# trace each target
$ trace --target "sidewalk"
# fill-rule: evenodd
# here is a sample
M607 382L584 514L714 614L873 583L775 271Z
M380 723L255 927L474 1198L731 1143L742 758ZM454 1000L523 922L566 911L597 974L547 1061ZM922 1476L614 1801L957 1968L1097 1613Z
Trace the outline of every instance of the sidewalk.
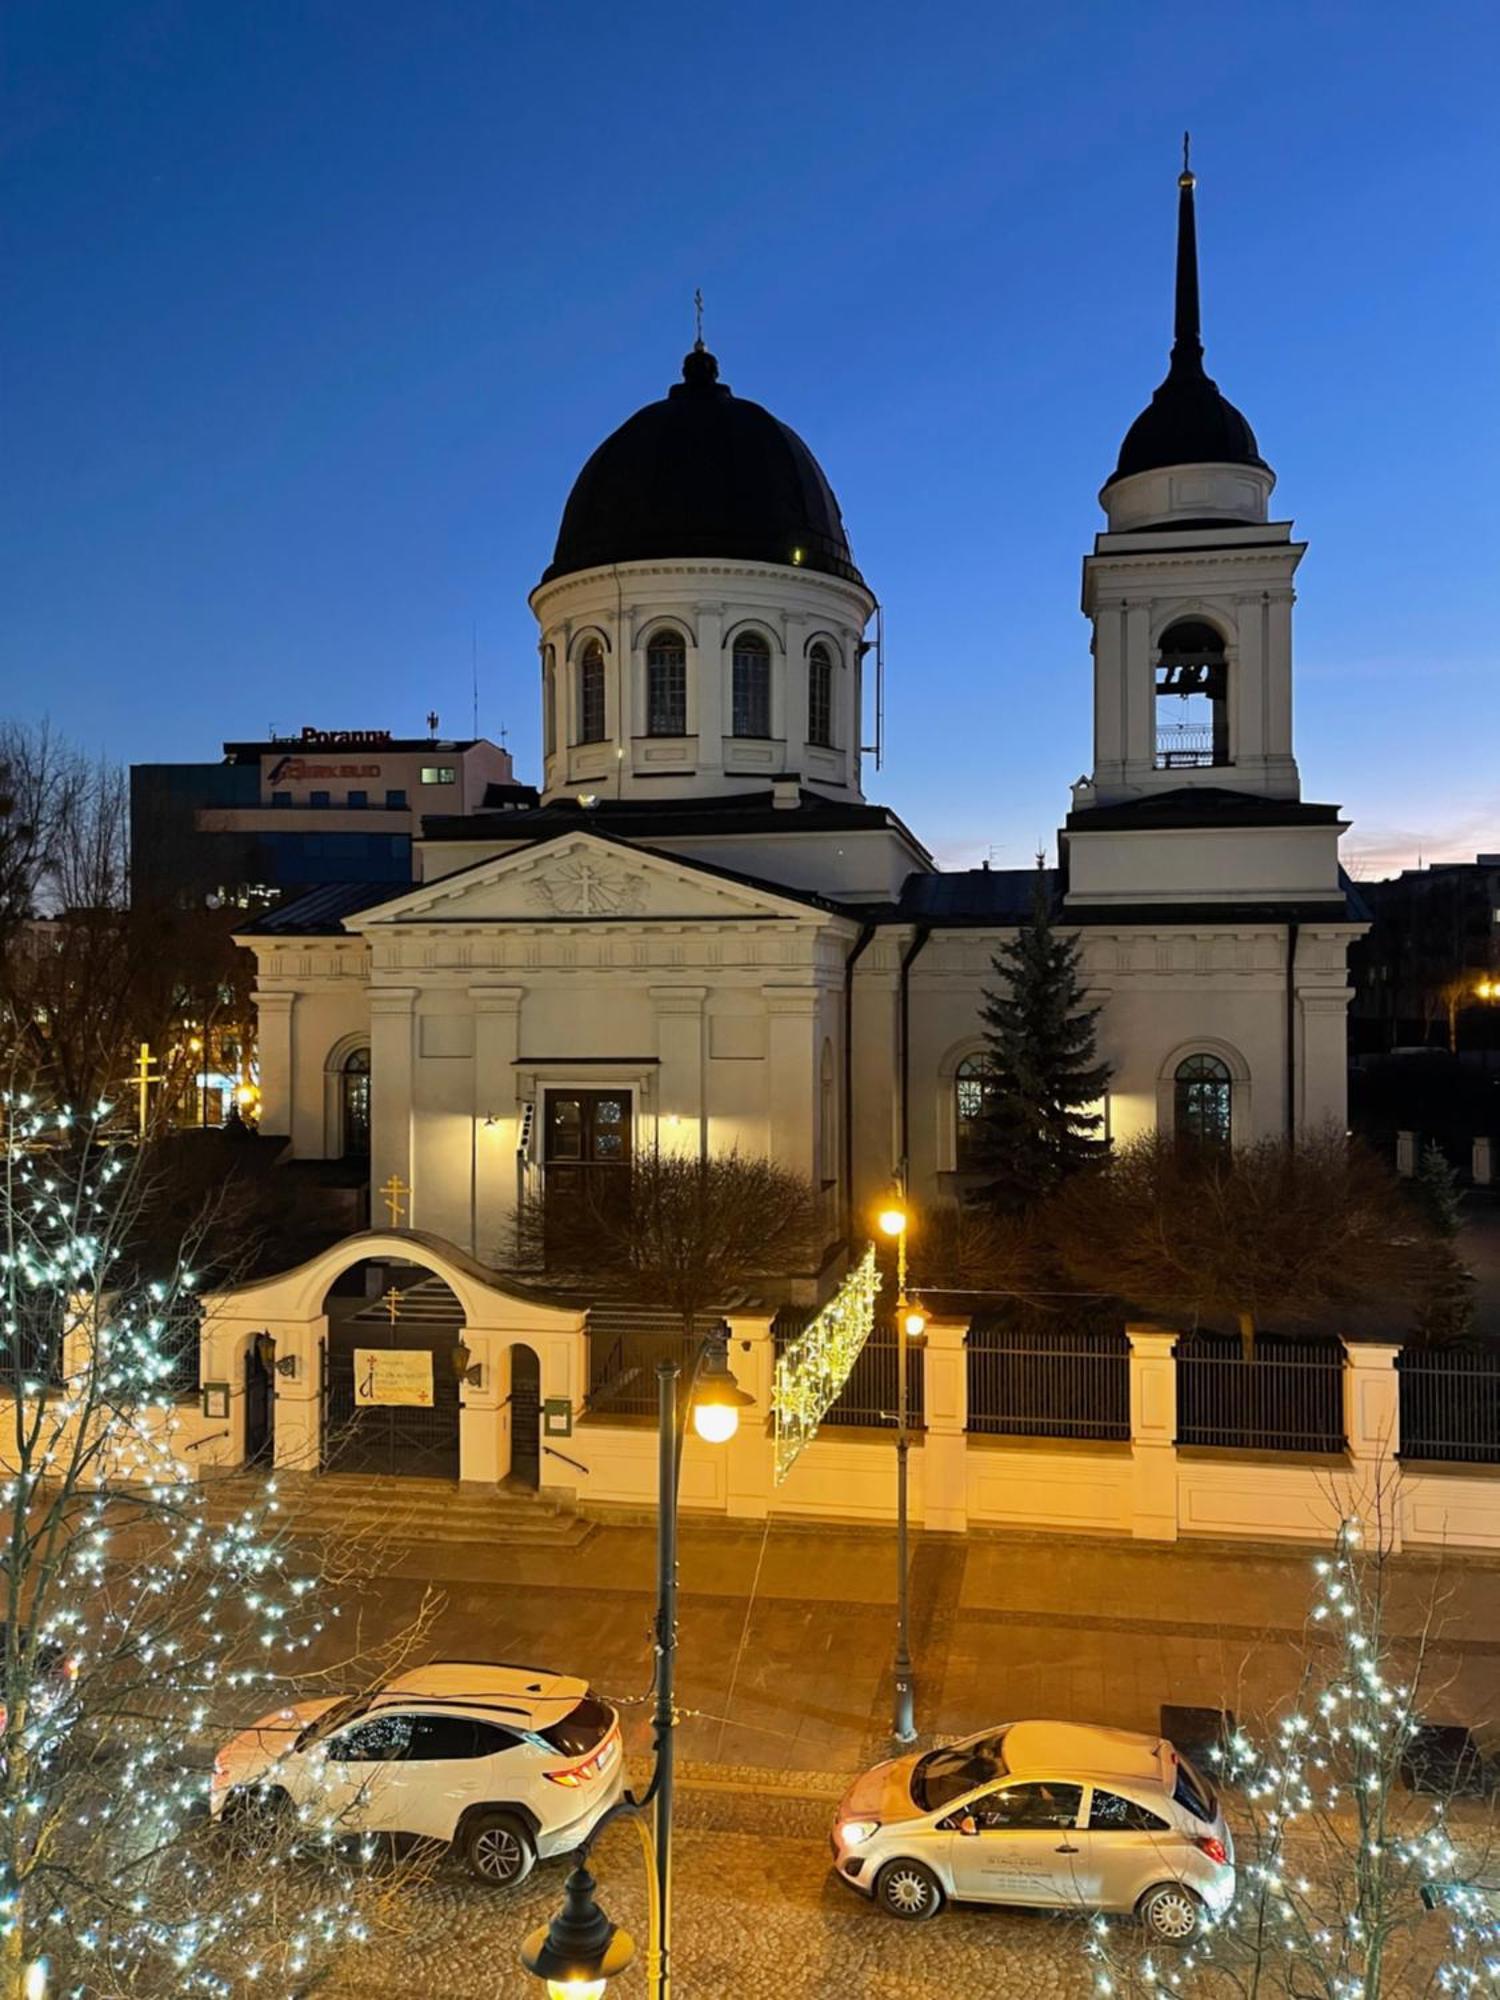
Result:
M971 1532L968 1536L919 1535L912 1546L912 1631L922 1735L954 1735L1025 1714L1156 1729L1164 1702L1231 1708L1249 1718L1293 1686L1297 1640L1313 1580L1311 1551L1180 1543L1168 1546ZM815 1524L730 1524L686 1518L681 1528L678 1686L683 1759L762 1772L848 1774L887 1751L894 1621L894 1536L888 1531ZM647 1740L655 1580L654 1526L600 1524L577 1549L430 1545L394 1552L360 1608L368 1629L396 1630L430 1586L444 1595L431 1640L438 1656L522 1660L580 1674L625 1709L632 1748ZM1391 1629L1414 1634L1434 1589L1445 1597L1429 1685L1431 1719L1477 1725L1500 1711L1500 1594L1494 1565L1466 1558L1446 1566L1412 1556L1396 1563Z

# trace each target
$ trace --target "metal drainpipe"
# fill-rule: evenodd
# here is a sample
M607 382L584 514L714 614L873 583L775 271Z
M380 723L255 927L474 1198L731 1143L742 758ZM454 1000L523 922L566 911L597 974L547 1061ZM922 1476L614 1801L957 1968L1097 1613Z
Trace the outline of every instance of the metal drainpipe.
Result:
M843 1014L843 1127L844 1235L852 1244L853 1230L853 1169L854 1151L852 1110L853 1096L852 996L855 965L873 939L876 927L873 923L865 922L846 957L844 971Z
M1288 1146L1294 1146L1296 1141L1296 1053L1295 1049L1296 1009L1295 961L1300 927L1294 918L1287 921L1286 1012L1286 1129Z
M912 942L901 961L899 979L899 1027L900 1045L899 1068L899 1173L903 1193L909 1197L908 1165L909 1161L909 1021L910 1005L909 974L911 966L931 937L931 925L919 924L915 930Z

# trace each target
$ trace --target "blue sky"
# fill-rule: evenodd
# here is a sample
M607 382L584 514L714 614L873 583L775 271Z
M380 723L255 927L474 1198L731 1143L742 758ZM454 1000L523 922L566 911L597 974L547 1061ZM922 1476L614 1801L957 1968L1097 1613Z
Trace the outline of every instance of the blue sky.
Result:
M1089 758L1089 663L1078 576L1119 439L1165 370L1179 133L1194 128L1208 368L1250 418L1280 482L1272 505L1310 539L1297 615L1297 741L1307 795L1345 805L1358 869L1500 848L1496 615L1500 525L1497 360L1500 9L1484 4L907 6L502 5L11 1L0 29L5 306L0 353L0 706L125 760L211 758L222 739L303 725L467 728L475 626L485 733L507 726L521 776L537 774L536 653L526 594L546 563L570 479L599 438L675 379L700 284L724 378L805 435L838 491L858 561L887 608L889 758L868 783L948 860L1020 865L1052 833Z

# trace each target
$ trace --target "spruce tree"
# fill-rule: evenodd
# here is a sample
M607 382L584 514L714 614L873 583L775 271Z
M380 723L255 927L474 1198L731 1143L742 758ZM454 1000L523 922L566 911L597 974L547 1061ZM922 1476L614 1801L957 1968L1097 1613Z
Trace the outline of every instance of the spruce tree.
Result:
M1109 1083L1111 1067L1097 1060L1096 1029L1100 1008L1085 1008L1078 941L1058 935L1053 926L1047 875L1039 855L1030 916L1013 941L999 947L991 963L1001 985L984 993L983 1019L990 1068L981 1159L988 1181L974 1198L1004 1212L1023 1212L1042 1200L1078 1169L1099 1160L1107 1150L1097 1106Z

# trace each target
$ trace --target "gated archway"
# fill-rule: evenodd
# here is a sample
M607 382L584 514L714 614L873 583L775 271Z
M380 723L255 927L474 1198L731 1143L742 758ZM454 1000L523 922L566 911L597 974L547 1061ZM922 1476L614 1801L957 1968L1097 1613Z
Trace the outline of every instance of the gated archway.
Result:
M464 1312L452 1287L420 1265L393 1258L364 1260L340 1274L323 1301L327 1325L322 1358L321 1464L323 1471L457 1479L460 1471L460 1382L454 1358L464 1331Z

